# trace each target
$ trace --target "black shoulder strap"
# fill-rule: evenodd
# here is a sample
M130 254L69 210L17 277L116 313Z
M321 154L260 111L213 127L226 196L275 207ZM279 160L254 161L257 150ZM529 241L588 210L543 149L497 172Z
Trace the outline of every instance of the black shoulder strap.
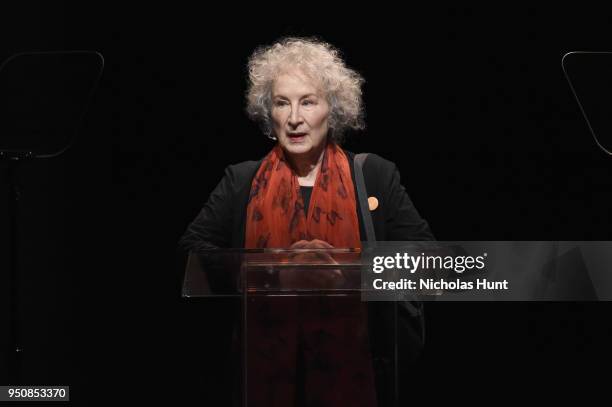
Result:
M367 153L363 153L355 155L354 160L354 169L356 185L361 214L361 218L363 223L366 236L366 240L370 245L375 245L376 239L373 223L369 209L367 191L363 174L363 166L368 155Z
M355 179L362 220L366 235L366 240L372 247L376 247L376 241L375 232L369 208L367 193L363 172L363 166L368 156L367 152L355 155L354 160ZM425 344L425 329L424 312L423 303L416 301L398 301L397 306L402 306L408 313L412 317L418 317L419 319L421 342ZM397 313L397 307L395 309Z

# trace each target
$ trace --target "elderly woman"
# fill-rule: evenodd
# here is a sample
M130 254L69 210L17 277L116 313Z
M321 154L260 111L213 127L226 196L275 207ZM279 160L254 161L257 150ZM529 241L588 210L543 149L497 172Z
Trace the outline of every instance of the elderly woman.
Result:
M346 130L363 128L362 77L345 65L336 49L322 41L300 38L288 38L256 51L249 60L249 86L247 94L247 111L251 118L259 122L265 134L275 142L270 152L261 160L245 162L227 167L225 175L183 237L182 244L192 250L230 247L244 248L358 248L365 239L366 222L357 195L354 165L355 154L340 148ZM281 341L287 348L258 365L260 380L254 378L249 387L262 396L253 404L272 405L356 405L373 406L381 403L382 395L373 391L373 383L391 379L382 377L376 364L349 354L350 363L344 363L345 371L309 375L307 368L295 374L287 373L287 383L281 383L285 378L269 370L269 364L287 363L286 358L299 360L302 367L314 366L317 362L308 361L308 351L289 351L300 344L305 349L316 348L318 342L304 337L305 328L301 327L302 339ZM429 240L434 239L427 224L419 215L401 184L398 170L394 164L372 153L364 163L363 170L373 228L377 240ZM358 352L361 346L375 347L376 338L355 339L338 332L319 317L314 334L323 332L336 337L344 349L328 348L327 353L339 358L342 352ZM344 321L359 317L364 304L353 303L359 310L352 314L350 310L339 311ZM273 391L264 390L266 380L277 380ZM370 319L369 325L385 320L385 315ZM303 383L287 391L291 383L298 381L298 375ZM418 334L409 334L405 339L417 342ZM310 311L320 316L314 304ZM337 308L348 307L345 302Z

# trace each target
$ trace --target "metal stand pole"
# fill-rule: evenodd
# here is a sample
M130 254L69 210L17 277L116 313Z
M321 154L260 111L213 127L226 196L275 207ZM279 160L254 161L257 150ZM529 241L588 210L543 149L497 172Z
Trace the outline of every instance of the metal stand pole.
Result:
M17 168L21 161L32 158L32 154L28 152L26 153L14 154L9 155L4 152L0 152L0 159L7 160L6 174L7 172L8 196L9 236L9 273L8 280L9 302L9 347L8 351L9 375L10 385L19 385L21 377L21 346L19 334L19 298L20 290L18 270L18 257L19 253L18 238L18 206L21 195L21 191L16 176Z

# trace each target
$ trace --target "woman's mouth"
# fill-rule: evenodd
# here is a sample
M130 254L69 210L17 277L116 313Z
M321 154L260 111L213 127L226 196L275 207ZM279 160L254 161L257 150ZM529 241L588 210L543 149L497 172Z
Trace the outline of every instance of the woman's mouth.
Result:
M295 143L299 143L304 141L307 134L307 133L302 132L300 133L287 133L287 136L290 142Z

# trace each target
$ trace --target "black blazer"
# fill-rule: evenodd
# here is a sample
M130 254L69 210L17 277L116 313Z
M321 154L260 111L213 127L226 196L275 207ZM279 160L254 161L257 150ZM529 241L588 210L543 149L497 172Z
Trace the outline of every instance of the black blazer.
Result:
M226 168L224 177L210 195L208 200L194 221L189 225L180 242L183 248L195 251L206 249L229 247L240 248L244 247L247 205L252 181L261 164L260 160L243 162ZM420 354L424 343L424 333L423 314L413 315L406 307L387 302L370 302L368 308L368 321L378 395L380 405L386 405L384 399L393 395L394 371L399 375L399 383L409 379L414 370L414 363ZM370 154L362 167L368 196L375 196L380 204L371 213L377 241L416 241L435 240L426 221L420 216L401 183L399 172L395 164L375 154ZM361 241L366 239L358 200L357 207ZM354 171L354 153L346 152L349 159L353 184L356 185ZM410 394L399 390L400 401ZM394 370L392 360L398 360L398 369ZM395 336L398 346L393 345Z
M198 215L187 229L181 240L181 244L185 249L194 250L225 247L243 248L246 224L246 210L252 181L263 159L258 161L248 161L227 167L223 178L214 190ZM418 241L435 240L430 230L427 222L420 216L400 181L400 175L395 164L375 154L369 154L363 168L365 182L368 195L378 198L379 206L371 213L377 241ZM364 227L360 214L359 201L357 207L361 240L366 241ZM354 171L354 154L347 151L353 182L356 186Z

